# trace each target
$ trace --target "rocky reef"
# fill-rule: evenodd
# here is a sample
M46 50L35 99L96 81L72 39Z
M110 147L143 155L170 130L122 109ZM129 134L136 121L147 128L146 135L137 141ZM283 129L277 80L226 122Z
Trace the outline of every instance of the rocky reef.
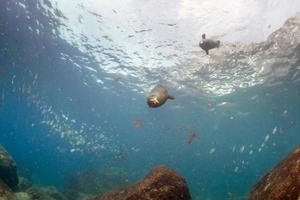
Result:
M300 145L292 152L276 166L261 179L252 189L250 193L250 200L300 200Z
M18 177L16 164L14 160L1 145L0 159L0 199L3 200L85 200L89 199L94 200L121 200L125 199L138 200L156 199L157 200L191 200L191 198L186 181L173 170L163 165L156 167L141 181L131 186L127 185L130 183L128 174L121 170L120 169L112 168L105 169L101 168L94 170L84 170L72 175L65 189L64 194L60 192L54 187L42 187L35 185L28 179L24 177ZM101 195L94 198L95 195ZM119 188L129 186L122 189Z
M0 179L11 188L16 188L18 184L18 179L17 172L16 163L14 160L8 153L1 144L0 146Z
M12 190L0 179L0 199L3 200L16 200L16 197Z
M31 198L28 200L67 200L67 198L62 194L54 187L42 187L34 186L32 187L31 187L25 191L28 195Z
M130 183L130 179L128 174L124 171L118 168L108 167L104 168L100 167L94 167L96 168L85 170L79 171L75 173L70 176L65 188L64 195L69 199L76 200L87 199L85 198L101 194L110 191L114 190L118 188L126 186Z
M167 167L162 165L154 168L150 172L143 180L132 186L109 193L90 199L91 200L124 200L128 199L133 200L154 200L152 199L161 200L191 200L191 198L188 187L186 181L173 170Z
M62 195L55 187L44 187L34 186L31 181L24 177L18 177L17 170L17 166L14 160L5 149L4 147L0 145L0 199L3 200L67 200L67 198Z

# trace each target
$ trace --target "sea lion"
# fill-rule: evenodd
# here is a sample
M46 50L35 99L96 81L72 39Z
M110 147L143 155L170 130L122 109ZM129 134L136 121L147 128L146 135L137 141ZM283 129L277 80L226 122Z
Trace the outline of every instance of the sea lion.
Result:
M204 34L202 34L202 40L203 41L199 42L200 49L201 48L205 51L207 55L209 54L209 50L215 48L219 48L220 44L220 40L206 39L206 35Z
M164 86L160 85L156 85L150 92L149 96L147 98L147 103L149 106L150 107L155 108L160 106L164 104L167 100L168 99L174 99L176 98L168 94L168 91Z

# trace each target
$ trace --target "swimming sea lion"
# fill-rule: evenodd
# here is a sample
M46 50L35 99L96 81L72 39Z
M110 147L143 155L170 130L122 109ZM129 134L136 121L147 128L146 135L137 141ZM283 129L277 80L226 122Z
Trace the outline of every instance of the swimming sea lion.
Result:
M203 41L199 42L199 46L205 51L207 55L209 54L209 50L215 48L219 48L220 44L220 41L219 40L207 39L206 40L206 35L204 34L202 34L202 40Z
M164 86L160 85L156 85L151 91L148 97L147 98L147 103L149 106L150 107L155 108L160 106L164 104L167 100L168 99L174 99L176 98L168 94L168 91Z

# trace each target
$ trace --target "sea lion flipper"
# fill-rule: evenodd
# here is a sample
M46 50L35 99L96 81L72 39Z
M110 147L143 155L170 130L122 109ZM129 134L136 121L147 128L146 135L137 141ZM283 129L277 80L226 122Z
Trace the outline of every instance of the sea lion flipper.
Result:
M174 96L170 95L169 94L168 99L174 100L176 98Z
M205 50L206 54L209 55L209 50Z

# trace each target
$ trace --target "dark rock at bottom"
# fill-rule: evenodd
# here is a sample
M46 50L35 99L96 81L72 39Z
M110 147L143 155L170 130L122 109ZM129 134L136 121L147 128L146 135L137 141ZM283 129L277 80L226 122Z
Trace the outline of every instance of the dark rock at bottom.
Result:
M54 187L41 187L33 186L26 190L26 192L30 197L33 200L66 200L66 198Z
M300 200L300 145L292 152L276 166L261 179L251 190L249 199L252 200Z
M150 171L150 172L143 180L132 186L109 193L107 193L101 196L90 199L91 200L192 200L187 185L186 181L173 170L165 166L161 165L161 166L156 167Z
M0 199L3 200L14 200L16 199L15 195L11 189L0 179Z
M15 161L2 145L0 145L0 180L1 178L3 182L12 189L15 190L18 184L18 178L17 173L16 162Z

